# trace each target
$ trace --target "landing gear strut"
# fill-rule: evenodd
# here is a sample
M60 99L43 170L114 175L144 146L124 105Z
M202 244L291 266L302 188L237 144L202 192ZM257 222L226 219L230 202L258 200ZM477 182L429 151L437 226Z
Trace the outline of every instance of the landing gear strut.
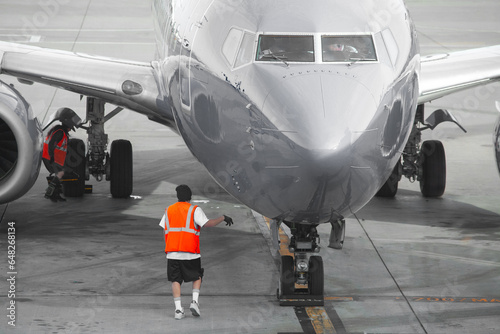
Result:
M130 142L126 140L116 140L111 143L111 151L107 153L108 137L104 130L104 123L119 113L124 108L117 108L105 115L105 102L95 98L88 97L86 105L86 118L88 126L80 126L87 130L88 138L88 151L85 153L85 145L83 141L79 139L71 139L69 143L68 152L66 162L72 170L72 172L63 184L64 194L68 197L81 197L85 191L85 180L89 180L91 175L98 181L105 179L110 182L110 191L112 196L116 198L127 198L132 194L133 186L133 169L132 146Z
M440 141L432 140L421 142L422 131L429 129L433 130L437 125L443 122L452 122L456 124L465 132L466 131L458 122L453 115L446 110L439 109L433 112L428 118L424 120L424 105L419 105L417 109L413 128L401 158L394 168L389 178L376 195L379 197L393 197L397 194L398 183L403 175L411 181L409 182L419 181L421 192L424 197L438 197L444 194L446 183L446 162L444 146Z
M280 282L278 292L278 296L281 306L324 306L324 276L323 261L321 256L315 255L319 253L320 249L319 243L320 239L319 235L316 229L317 225L311 224L299 224L283 222L289 227L292 234L288 248L289 252L295 256L285 255L281 256L280 276Z
M132 146L130 142L125 140L117 140L112 142L110 154L106 152L107 149L108 137L104 130L104 123L124 109L122 108L117 108L105 116L105 102L92 98L87 98L87 119L91 124L87 131L89 140L89 150L87 156L87 181L91 174L100 182L105 175L106 180L110 182L110 191L112 196L116 198L127 198L131 195L133 187L132 164Z

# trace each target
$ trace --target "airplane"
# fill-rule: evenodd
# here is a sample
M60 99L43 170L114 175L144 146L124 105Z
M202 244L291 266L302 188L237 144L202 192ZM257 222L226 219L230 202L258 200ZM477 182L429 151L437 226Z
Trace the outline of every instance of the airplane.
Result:
M446 121L460 125L449 111L440 109L425 117L424 104L456 92L500 80L500 45L425 57L420 54L417 32L403 0L370 0L362 3L336 0L304 2L296 0L257 1L253 0L152 0L157 48L156 57L150 63L108 58L11 43L0 42L0 74L16 77L21 84L39 83L64 89L86 97L86 127L89 145L74 139L69 149L75 181L65 184L65 196L83 196L85 180L91 177L109 180L112 197L127 198L133 193L132 148L127 140L114 140L108 153L104 124L124 108L137 112L176 131L218 184L241 203L272 220L271 230L286 224L292 235L288 249L296 256L282 256L278 296L283 305L297 296L314 304L323 304L324 280L317 225L327 223L333 226L328 246L339 249L344 245L345 218L353 215L375 196L394 197L401 177L419 182L423 197L443 196L446 184L446 160L443 144L434 140L422 142L421 133ZM30 105L14 87L0 80L0 203L7 203L25 195L39 175L43 134L41 123L33 116ZM494 133L495 150L500 169L500 119ZM106 114L106 103L118 107ZM300 288L295 283L307 285L307 289Z

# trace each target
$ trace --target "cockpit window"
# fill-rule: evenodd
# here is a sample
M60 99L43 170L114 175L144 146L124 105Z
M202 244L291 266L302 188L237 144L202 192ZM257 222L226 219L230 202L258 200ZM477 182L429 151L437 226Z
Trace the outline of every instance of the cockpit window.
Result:
M282 62L286 63L291 62L315 62L314 45L314 36L282 35L260 35L259 39L256 57L256 60L261 61L278 62Z
M338 62L377 61L373 40L371 35L355 35L351 36L322 36L322 50L323 62Z
M235 27L230 29L230 30L224 42L221 50L223 55L232 69L237 68L243 66L252 62L253 56L253 50L255 43L255 34Z

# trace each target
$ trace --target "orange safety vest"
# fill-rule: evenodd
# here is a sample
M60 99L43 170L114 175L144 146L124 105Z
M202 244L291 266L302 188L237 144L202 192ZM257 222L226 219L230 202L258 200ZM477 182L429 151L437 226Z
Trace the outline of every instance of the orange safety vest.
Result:
M54 158L54 162L62 166L64 166L65 161L67 152L67 148L68 138L65 132L61 129L58 129L48 134L44 141L42 158L50 160L49 149L49 143L53 135L58 131L63 131L64 135L60 142L55 145L53 154Z
M200 244L199 240L200 232L200 227L194 221L194 213L197 207L198 206L185 202L178 202L166 208L165 217L165 253L172 252L184 252L200 254Z

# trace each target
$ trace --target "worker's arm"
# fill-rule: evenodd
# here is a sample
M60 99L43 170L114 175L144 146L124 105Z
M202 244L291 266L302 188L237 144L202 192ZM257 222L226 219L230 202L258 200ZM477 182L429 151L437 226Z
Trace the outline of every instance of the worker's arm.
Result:
M57 144L62 140L64 136L64 132L61 130L56 130L51 138L51 139L48 144L48 151L50 158L51 163L54 159L54 151Z
M163 215L161 220L159 224L159 225L162 229L162 233L164 237L165 235L165 229L166 221L166 217L167 216Z
M202 226L205 227L214 227L218 225L219 224L224 221L224 216L222 216L217 218L211 219L210 219Z
M214 227L223 222L226 221L226 225L230 226L231 224L232 226L233 222L231 218L227 216L224 215L218 218L210 219L202 226L205 227Z

